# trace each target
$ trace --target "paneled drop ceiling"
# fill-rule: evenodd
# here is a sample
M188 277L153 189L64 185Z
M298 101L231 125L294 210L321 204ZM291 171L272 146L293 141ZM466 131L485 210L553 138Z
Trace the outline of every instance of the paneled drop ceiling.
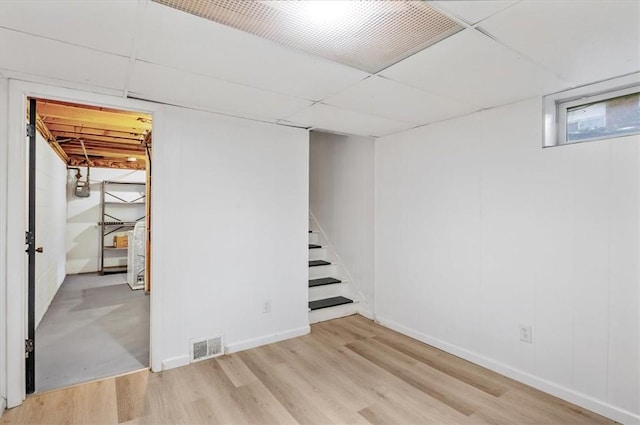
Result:
M382 136L476 111L640 70L640 2L633 0L434 1L429 3L464 29L376 73L366 71L306 53L242 31L147 0L101 1L63 1L1 0L0 5L0 72L3 76L60 85L116 95L146 99L263 121L361 135Z

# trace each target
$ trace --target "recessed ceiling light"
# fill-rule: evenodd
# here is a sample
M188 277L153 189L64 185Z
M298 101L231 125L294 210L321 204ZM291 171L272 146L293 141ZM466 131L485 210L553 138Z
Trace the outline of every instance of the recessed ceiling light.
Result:
M321 25L330 25L331 23L336 24L348 15L350 9L352 9L354 5L352 1L344 0L317 0L315 1L306 1L301 3L301 12L309 21Z
M369 72L375 73L463 29L461 25L423 1L379 0L307 0L303 1L285 0L153 0L158 3L256 35L283 45Z

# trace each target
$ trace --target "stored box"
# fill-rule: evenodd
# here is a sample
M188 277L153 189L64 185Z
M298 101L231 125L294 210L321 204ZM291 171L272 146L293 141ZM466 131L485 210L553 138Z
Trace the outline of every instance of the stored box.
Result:
M124 248L128 247L128 236L126 235L118 235L114 236L114 247L117 248Z

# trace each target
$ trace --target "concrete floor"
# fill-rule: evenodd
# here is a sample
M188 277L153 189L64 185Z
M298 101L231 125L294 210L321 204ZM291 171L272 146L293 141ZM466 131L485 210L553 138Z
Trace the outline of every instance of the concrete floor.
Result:
M149 298L142 290L132 291L126 283L126 273L101 276L95 274L67 275L36 331L36 391L40 392L144 368L149 365Z

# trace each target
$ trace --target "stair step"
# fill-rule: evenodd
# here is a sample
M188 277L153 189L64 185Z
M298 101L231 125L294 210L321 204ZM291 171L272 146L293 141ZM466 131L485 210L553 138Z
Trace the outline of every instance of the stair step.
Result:
M331 277L325 277L323 278L313 279L309 280L309 287L313 287L326 285L333 284L342 283L342 281L338 279Z
M322 248L322 246L321 245L313 244L309 244L309 249L315 249Z
M345 304L353 303L353 300L347 298L342 296L334 297L312 301L309 302L309 310L315 310L337 306Z
M310 261L309 262L309 267L322 266L327 265L331 265L331 263L327 261L323 260L312 260Z

